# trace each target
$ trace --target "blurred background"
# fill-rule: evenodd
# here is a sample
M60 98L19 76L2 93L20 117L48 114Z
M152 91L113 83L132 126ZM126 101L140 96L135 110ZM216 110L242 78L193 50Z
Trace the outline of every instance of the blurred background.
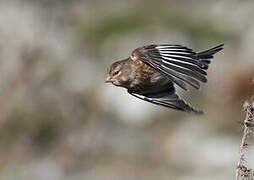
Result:
M244 117L242 103L254 93L254 86L252 82L254 75L254 25L253 18L254 0L228 0L214 1L190 0L176 1L130 0L126 1L108 0L2 0L0 4L0 167L0 179L9 180L78 180L82 179L93 180L134 180L143 179L150 180L157 179L164 180L168 179L189 180L232 179L234 176L242 131L240 122ZM179 112L143 102L127 94L126 90L104 83L107 69L112 62L129 56L133 49L151 43L165 43L186 45L196 50L204 50L224 42L226 48L216 55L208 71L208 83L202 86L201 91L190 90L188 100L194 106L205 111L203 116ZM248 156L249 166L254 168L254 154L250 146Z

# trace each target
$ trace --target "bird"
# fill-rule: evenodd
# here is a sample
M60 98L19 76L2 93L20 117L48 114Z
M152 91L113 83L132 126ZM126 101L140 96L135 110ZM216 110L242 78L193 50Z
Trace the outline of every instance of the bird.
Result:
M215 54L223 49L224 44L221 44L207 50L196 52L192 50L192 49L182 45L164 44L152 44L139 47L132 51L131 55L127 58L112 63L107 73L106 83L111 83L116 86L126 88L129 94L135 97L148 102L176 110L198 114L203 114L203 111L193 107L179 96L179 92L177 92L177 86L186 91L191 87L196 89L200 89L200 82L204 83L208 82L206 76L208 67Z

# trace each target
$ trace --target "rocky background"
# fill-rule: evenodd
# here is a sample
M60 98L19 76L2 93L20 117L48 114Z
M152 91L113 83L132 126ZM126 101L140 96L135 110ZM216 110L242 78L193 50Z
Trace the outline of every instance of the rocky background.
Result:
M254 93L254 85L252 81L254 74L254 52L253 48L254 36L254 1L227 0L217 1L186 0L180 1L129 0L124 1L110 0L2 0L0 6L0 179L9 180L122 180L156 179L165 180L171 179L184 180L222 180L234 178L242 130L240 122L243 118L242 103ZM179 112L143 102L128 95L125 90L104 83L107 69L112 62L129 56L130 52L137 47L152 43L160 43L183 44L197 50L204 50L221 43L225 43L225 49L216 55L208 71L208 83L202 86L201 91L190 90L187 100L196 107L204 110L205 114L201 116ZM254 167L254 157L253 146L250 146L248 156L249 168Z

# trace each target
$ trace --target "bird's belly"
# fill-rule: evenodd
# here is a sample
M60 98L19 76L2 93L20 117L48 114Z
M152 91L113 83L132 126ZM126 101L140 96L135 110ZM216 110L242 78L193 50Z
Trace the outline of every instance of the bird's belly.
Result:
M166 85L170 86L170 82L171 83L168 78L167 78L163 75L157 72L150 76L149 76L145 79L144 79L137 81L136 82L130 90L131 92L140 94L144 94L152 92L159 90L157 89L165 88Z

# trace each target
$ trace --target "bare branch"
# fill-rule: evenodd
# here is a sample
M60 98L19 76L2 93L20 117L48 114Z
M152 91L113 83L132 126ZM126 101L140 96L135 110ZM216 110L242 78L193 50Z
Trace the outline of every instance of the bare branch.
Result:
M253 180L254 180L254 171L248 168L245 164L245 157L246 149L248 146L248 140L251 134L253 134L252 128L254 127L254 96L253 96L250 101L251 102L246 101L243 106L246 115L243 123L243 127L244 127L242 140L240 146L239 156L238 161L236 172L236 180L248 179Z

